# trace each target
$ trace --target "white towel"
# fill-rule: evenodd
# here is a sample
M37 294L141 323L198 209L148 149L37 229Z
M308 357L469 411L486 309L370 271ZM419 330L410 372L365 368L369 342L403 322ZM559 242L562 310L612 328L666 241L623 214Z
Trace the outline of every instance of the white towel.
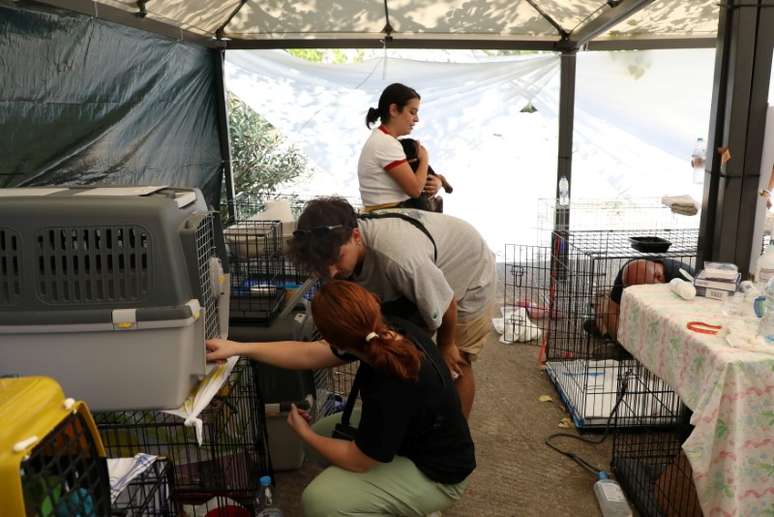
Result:
M678 195L676 196L664 196L660 199L663 205L669 207L672 212L684 215L694 215L698 212L699 204L689 195Z
M522 307L504 307L500 309L504 318L494 318L492 322L495 329L501 335L500 342L508 344L515 342L526 342L536 340L540 338L542 334L540 328L529 319L526 308Z
M131 481L149 468L155 461L157 456L142 453L138 453L132 458L111 458L107 460L107 464L111 491L111 503L114 503L121 493Z

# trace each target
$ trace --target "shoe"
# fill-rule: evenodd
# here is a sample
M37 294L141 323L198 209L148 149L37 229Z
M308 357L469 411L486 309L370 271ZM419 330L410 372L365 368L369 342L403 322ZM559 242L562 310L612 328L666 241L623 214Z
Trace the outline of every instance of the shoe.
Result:
M582 327L584 331L591 335L592 337L601 338L603 337L603 335L598 328L594 319L586 319L583 323Z

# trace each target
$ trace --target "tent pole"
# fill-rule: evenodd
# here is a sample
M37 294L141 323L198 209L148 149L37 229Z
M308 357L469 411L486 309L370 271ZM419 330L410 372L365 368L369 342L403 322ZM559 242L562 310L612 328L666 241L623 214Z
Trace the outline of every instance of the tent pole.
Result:
M556 200L560 199L559 184L562 177L566 178L569 185L569 195L572 190L572 158L574 114L576 71L576 62L577 52L573 50L566 50L561 53L560 62L560 87L558 145L557 175L556 184ZM559 207L558 201L556 206L555 229L569 229L569 207Z
M567 263L568 248L567 243L570 219L570 205L560 205L560 182L563 177L567 179L568 185L568 198L571 191L572 146L573 138L574 111L577 50L565 50L561 52L560 65L560 88L559 111L558 146L556 192L554 210L554 228L551 238L551 276L552 288L554 282L564 280Z
M229 218L232 222L236 219L235 206L235 191L233 173L231 163L231 150L228 114L226 103L226 91L224 83L224 70L225 50L218 49L213 52L216 65L216 76L217 88L216 97L218 116L218 127L222 164L222 169L226 190L227 205Z
M772 0L743 1L729 0L721 5L710 127L706 165L700 233L698 265L702 265L704 261L713 260L735 263L744 276L749 276L753 248L761 249L753 242L757 206L762 200L758 195L768 94L774 46L774 7ZM732 158L723 164L718 148L727 148Z

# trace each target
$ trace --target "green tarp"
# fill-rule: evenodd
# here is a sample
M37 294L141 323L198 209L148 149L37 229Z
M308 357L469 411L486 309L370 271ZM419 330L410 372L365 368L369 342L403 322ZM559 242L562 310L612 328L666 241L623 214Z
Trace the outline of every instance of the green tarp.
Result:
M215 57L212 50L164 39L149 33L66 11L44 7L22 7L0 0L0 187L33 186L60 184L162 184L201 188L210 204L216 204L219 197L221 160L217 119Z

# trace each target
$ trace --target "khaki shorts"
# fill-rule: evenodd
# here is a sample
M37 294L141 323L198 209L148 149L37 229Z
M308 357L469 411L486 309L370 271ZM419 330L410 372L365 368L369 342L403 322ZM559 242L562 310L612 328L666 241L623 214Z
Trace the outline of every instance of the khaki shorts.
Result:
M475 361L491 331L491 321L495 308L493 303L479 316L471 320L458 321L455 330L455 338L456 344L460 351L465 353L470 362Z

